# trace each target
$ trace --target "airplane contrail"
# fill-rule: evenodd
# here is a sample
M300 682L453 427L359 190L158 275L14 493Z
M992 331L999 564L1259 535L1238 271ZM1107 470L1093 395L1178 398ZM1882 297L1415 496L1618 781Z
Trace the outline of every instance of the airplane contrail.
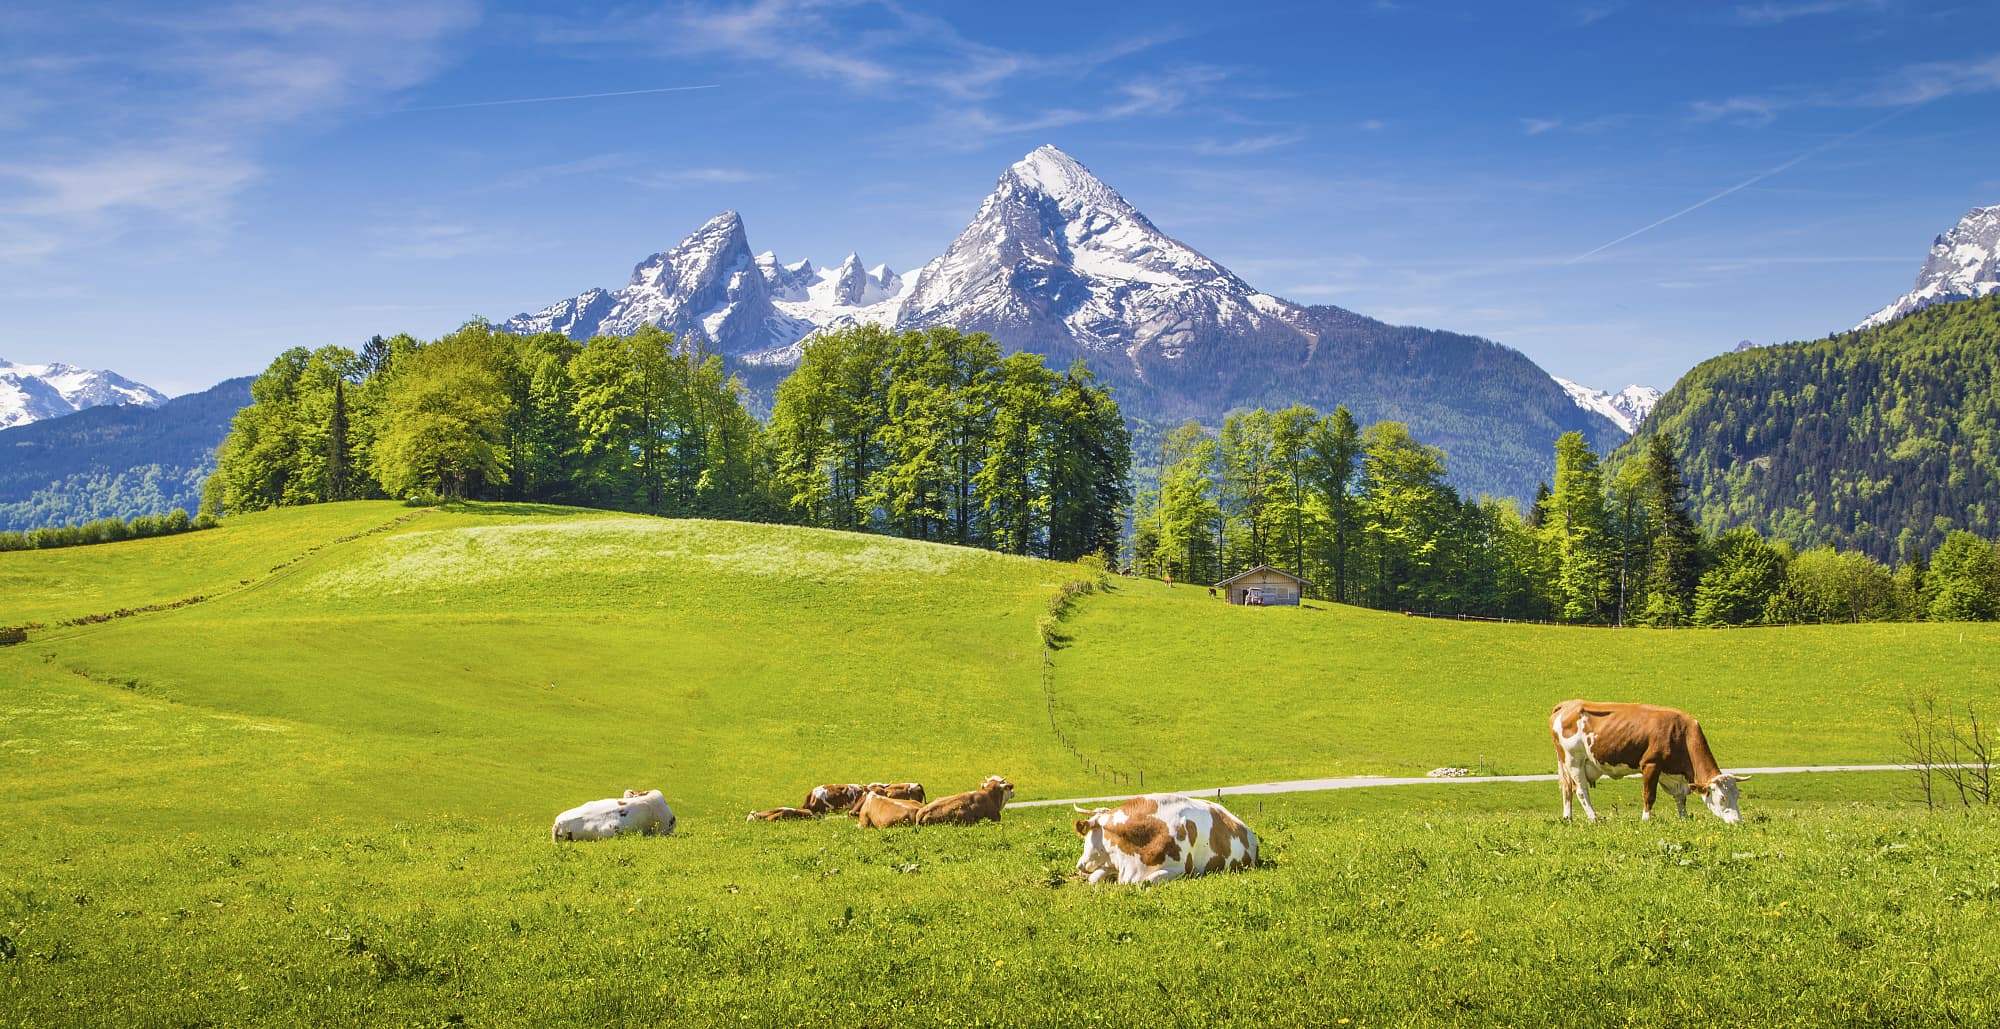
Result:
M399 108L390 113L403 113L432 111L577 100L712 89L719 88L719 84L700 85L656 88L571 95L497 100L429 106Z
M1565 264L1579 263L1615 246L1670 222L1787 170L1816 155L1852 140L1906 113L1910 108L1903 108L1842 136L1814 147L1781 164L1742 181L1689 206L1568 260Z

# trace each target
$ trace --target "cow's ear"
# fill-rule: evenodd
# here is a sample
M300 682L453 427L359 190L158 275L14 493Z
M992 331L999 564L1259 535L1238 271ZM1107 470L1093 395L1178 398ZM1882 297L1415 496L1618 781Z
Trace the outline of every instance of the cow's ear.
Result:
M1079 819L1074 822L1074 828L1077 834L1086 836L1090 833L1091 824L1090 820L1086 819Z

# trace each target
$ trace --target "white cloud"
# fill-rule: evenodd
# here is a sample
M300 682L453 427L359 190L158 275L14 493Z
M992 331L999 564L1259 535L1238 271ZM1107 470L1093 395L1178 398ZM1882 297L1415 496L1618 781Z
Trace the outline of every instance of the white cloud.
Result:
M119 211L151 212L184 221L205 221L217 216L226 200L258 175L257 167L220 144L171 142L152 149L133 148L76 162L29 162L0 164L0 176L15 179L30 188L25 198L10 204L8 212L17 216L56 219L94 219Z
M1778 111L1790 105L1786 102L1764 97L1740 96L1718 101L1699 100L1692 103L1694 121L1702 123L1724 121L1752 127L1762 127L1775 121Z
M672 57L716 58L743 64L758 72L789 71L857 93L913 104L918 113L903 120L913 128L896 134L951 148L974 148L998 138L1093 122L1176 113L1229 75L1224 69L1196 66L1120 78L1094 91L1083 85L1109 65L1180 37L1172 28L1134 34L1112 42L1061 52L1027 52L969 40L944 19L892 0L753 0L723 7L678 3L637 14L621 13L594 22L544 25L540 39L552 45L585 47L624 46ZM1024 110L1006 103L1012 85L1051 80L1070 83L1071 102L1056 107Z
M221 229L235 196L263 175L261 152L272 129L340 114L427 79L447 60L442 42L478 20L471 0L348 0L283 4L227 3L138 14L111 13L28 24L21 45L38 56L12 66L5 122L26 140L0 161L0 178L11 182L0 210L42 237L73 238L85 230L109 239L163 220L182 229ZM48 256L52 249L10 247L4 252L17 261Z
M429 214L417 214L388 225L378 226L370 233L377 241L374 251L375 256L395 260L448 260L503 251L519 251L518 241L512 242L496 233L440 220Z
M1734 10L1734 20L1742 24L1756 26L1776 26L1801 18L1847 13L1878 13L1887 9L1886 0L1810 0L1806 2L1779 3L1774 2L1740 5Z
M765 179L765 175L740 169L711 167L701 168L662 170L631 180L648 187L662 189L675 189L700 186L737 184Z
M1307 138L1303 132L1271 134L1225 142L1213 140L1203 140L1194 145L1195 152L1207 156L1238 156L1261 153L1295 144Z

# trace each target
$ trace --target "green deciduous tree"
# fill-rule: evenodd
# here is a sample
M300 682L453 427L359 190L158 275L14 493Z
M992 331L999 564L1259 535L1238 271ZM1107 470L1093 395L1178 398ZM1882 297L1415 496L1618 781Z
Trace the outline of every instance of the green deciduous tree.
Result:
M1941 621L1990 621L2000 616L2000 556L1996 556L1996 546L1969 532L1956 531L1949 533L1933 554L1923 587L1924 612L1929 619Z
M398 497L429 491L448 498L477 498L505 474L507 455L504 445L509 405L503 386L502 354L482 326L455 334L423 347L398 361L401 365L384 398L384 426L374 440L373 463L387 492Z

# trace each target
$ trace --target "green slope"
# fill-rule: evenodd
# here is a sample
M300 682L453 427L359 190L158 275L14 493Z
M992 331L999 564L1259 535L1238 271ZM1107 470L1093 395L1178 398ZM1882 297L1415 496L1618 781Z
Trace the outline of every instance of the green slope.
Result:
M1900 705L1918 691L2000 708L2000 625L1915 623L1678 631L1455 622L1346 607L1250 608L1227 605L1199 590L1124 580L1112 595L1090 598L1068 626L1074 642L1056 656L1053 677L1059 722L1088 755L1154 785L1175 787L1354 774L1420 775L1439 766L1479 766L1507 775L1554 771L1547 721L1553 704L1570 697L1667 704L1695 713L1725 766L1886 763L1902 760Z
M1988 538L2000 535L2000 295L1973 301L1938 305L1878 328L1724 355L1702 363L1675 384L1612 462L1642 453L1650 435L1672 433L1698 521L1714 530L1746 525L1804 546L1829 543L1891 561L1927 555L1950 529L1966 529Z
M163 790L159 802L129 817L168 824L219 818L257 822L271 817L271 800L307 800L325 817L388 821L440 812L541 823L557 809L630 786L664 788L677 806L702 816L799 801L810 784L831 780L916 779L948 792L1000 772L1042 791L1083 783L1039 718L1036 620L1048 595L1073 569L973 550L814 530L498 506L418 515L390 504L349 504L243 518L212 532L115 548L2 555L25 611L43 620L190 593L215 592L195 606L37 632L30 643L0 653L0 670L15 682L6 743L19 786L0 806L45 805L90 816L75 790L82 766Z

